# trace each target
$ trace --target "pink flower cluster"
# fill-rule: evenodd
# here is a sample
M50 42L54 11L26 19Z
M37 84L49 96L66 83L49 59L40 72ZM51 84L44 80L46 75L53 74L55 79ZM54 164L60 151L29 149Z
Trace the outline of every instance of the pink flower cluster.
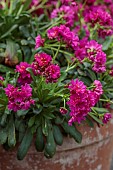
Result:
M38 35L35 39L35 49L40 48L38 47L44 46L44 41L46 40L40 37L42 36Z
M93 84L94 84L95 88L94 86L93 93L94 91L95 104L99 101L100 97L103 93L102 85L100 81L99 80L95 80Z
M52 63L52 57L49 55L45 53L40 53L36 54L34 58L36 59L31 63L33 64L29 64L25 62L21 62L20 64L16 66L16 72L18 72L19 73L18 82L19 83L22 85L26 84L24 83L30 84L32 81L32 79L29 71L25 70L28 68L32 68L33 72L35 76L38 75L44 76L46 78L46 82L49 83L53 83L57 82L57 80L60 76L60 68L59 66Z
M26 84L21 86L20 88L16 87L12 86L14 85L9 84L8 85L5 89L5 92L8 97L8 108L9 110L13 110L15 112L19 110L28 110L33 103L34 105L34 100L32 98L32 87L31 89L30 85Z
M18 65L16 65L16 72L20 73L19 74L18 83L23 84L27 83L30 84L32 80L30 73L25 69L30 68L31 68L31 65L26 62L22 62Z
M79 41L79 45L76 51L75 52L75 56L76 56L78 60L82 61L84 58L88 58L89 60L93 62L93 68L92 68L95 72L100 73L107 71L106 70L106 55L102 50L102 45L99 44L94 40L87 41L87 38L85 38Z
M110 14L100 7L96 6L93 7L88 10L86 10L85 17L85 21L91 24L92 27L96 27L94 26L98 24L98 28L97 26L99 36L103 38L106 38L104 37L109 36L113 34L113 21Z
M46 82L48 83L52 83L57 82L57 80L60 76L60 68L59 66L52 63L52 59L51 56L45 53L39 53L35 55L35 59L33 63L32 64L32 68L35 75L41 75L45 77L46 78Z
M67 44L67 46L72 48L73 50L77 50L76 49L78 45L79 40L78 36L74 34L75 33L71 31L69 27L67 27L64 25L60 25L59 27L57 26L53 27L47 31L47 35L49 39L57 39L58 41L62 41Z
M108 123L108 122L112 117L110 113L105 113L107 114L104 114L103 120L102 120L104 124Z
M68 102L66 103L68 104L71 111L70 114L71 118L68 123L70 124L68 125L72 125L73 122L77 122L79 123L83 120L84 120L88 113L89 112L91 111L91 107L93 107L98 101L100 97L100 96L103 92L101 83L97 80L96 79L94 83L95 87L93 90L87 90L87 88L81 80L80 82L77 78L76 80L72 80L69 86L70 94L70 98Z
M77 22L78 18L77 14L78 10L78 7L76 3L72 3L71 5L63 5L59 8L54 9L51 14L51 18L55 18L60 16L63 15L63 19L66 21L65 25L70 27L74 25L74 21L76 20Z

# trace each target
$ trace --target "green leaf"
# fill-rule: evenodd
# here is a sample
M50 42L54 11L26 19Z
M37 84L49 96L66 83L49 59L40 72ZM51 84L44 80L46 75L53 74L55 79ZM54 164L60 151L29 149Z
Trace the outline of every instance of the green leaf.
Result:
M84 82L85 84L85 85L89 86L92 82L90 78L86 77L80 77L80 80Z
M34 74L32 70L32 68L27 68L26 70L29 72L33 80L36 82L36 79Z
M107 37L106 38L104 41L103 46L103 50L108 50L108 49L110 45L113 40L113 37L111 36Z
M35 146L37 151L42 152L44 148L44 139L41 126L40 127L39 126L37 130L36 137Z
M35 123L37 126L38 128L41 124L41 118L38 114L38 116L36 116Z
M14 74L14 69L11 68L4 65L0 64L0 72L5 73L9 71L13 74Z
M21 46L22 50L24 54L24 61L29 63L30 57L31 59L32 52L28 45L26 46Z
M26 11L31 3L32 1L33 0L29 0L25 1L23 8L23 11Z
M95 74L92 70L88 69L87 70L87 75L89 76L92 81L96 80L97 78Z
M6 103L6 101L4 99L0 98L0 104L5 105Z
M93 114L95 113L89 112L88 115L93 118L96 122L103 125L102 121Z
M34 116L30 118L28 123L28 127L32 127L34 125L36 116Z
M7 134L7 130L8 129L4 128L0 130L0 144L4 144L7 140L8 132Z
M42 131L45 136L48 136L48 132L49 128L48 130L49 126L48 128L48 123L46 119L42 118Z
M9 34L10 36L10 33L14 31L18 26L18 24L13 25L7 32L5 32L0 38L1 39L2 39L8 36Z
M56 151L56 145L53 134L53 131L51 127L49 127L47 139L44 150L44 155L48 158L52 158L54 155Z
M18 132L21 125L22 121L22 120L17 118L15 120L15 127Z
M21 119L21 122L20 122L18 130L19 134L19 142L21 142L25 134L26 128L25 121L24 123Z
M76 129L75 125L69 126L67 122L65 121L61 124L66 133L68 133L70 136L74 138L77 143L81 143L82 139L82 134Z
M43 116L47 119L55 119L56 117L56 116L52 114L54 113L48 113L48 109L47 112L43 113Z
M87 123L90 127L94 127L94 124L92 120L89 119L91 118L86 117L86 121Z
M92 107L95 111L101 113L105 113L110 112L108 110L104 108Z
M27 38L30 37L30 33L27 27L27 26L22 25L22 26L19 27L19 29L23 35L23 37ZM25 39L24 41L26 41Z
M16 142L15 132L15 128L13 120L11 121L10 122L8 128L8 144L10 147L15 146Z
M68 74L64 71L60 73L62 74L61 75L59 79L58 78L58 82L60 82L64 80L65 80L65 79L67 75Z
M23 159L26 155L28 151L31 144L33 138L33 134L31 133L31 129L27 129L27 130L20 145L18 150L17 155L18 160L23 160Z
M7 118L8 114L7 116L7 113L4 112L1 119L0 125L3 126L5 125Z
M20 116L18 117L23 116L24 116L30 111L28 110L18 110L17 112L17 116Z
M41 113L43 108L41 105L38 105L38 108L33 108L33 113L37 115Z
M37 125L33 125L31 128L32 135L33 134L35 133L37 129Z
M58 116L57 116L55 120L55 123L58 124L62 124L63 122L64 117L63 119Z
M41 90L41 94L42 95L38 96L40 101L41 101L45 102L48 98L48 97L50 90L48 89L43 89Z
M56 144L61 146L63 143L63 136L59 127L59 126L54 125L53 128L53 133Z
M77 73L78 71L79 75L84 76L86 76L86 74L83 70L79 69L77 69Z

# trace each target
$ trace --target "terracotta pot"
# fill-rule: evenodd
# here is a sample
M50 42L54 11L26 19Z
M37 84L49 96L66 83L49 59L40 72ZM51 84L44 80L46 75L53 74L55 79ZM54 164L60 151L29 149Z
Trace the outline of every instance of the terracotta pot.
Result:
M16 158L16 147L15 150L6 152L6 151L2 149L2 146L0 149L0 170L52 170L102 170L110 170L111 161L112 157L113 149L113 120L111 120L108 125L104 125L106 126L100 128L96 126L95 127L94 129L87 126L80 126L79 129L83 135L83 140L81 144L77 144L73 139L68 138L68 137L64 139L64 142L62 146L57 148L57 152L53 159L46 159L43 155L43 153L37 153L34 147L34 145L32 146L31 147L27 155L23 161L18 161Z

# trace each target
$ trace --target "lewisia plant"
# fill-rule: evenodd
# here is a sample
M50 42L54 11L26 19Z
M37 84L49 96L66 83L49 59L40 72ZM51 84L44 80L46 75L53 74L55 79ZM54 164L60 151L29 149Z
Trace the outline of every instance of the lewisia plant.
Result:
M32 45L33 45L31 56L28 61L23 59L13 67L14 71L12 72L9 71L5 74L1 74L0 79L0 143L3 144L4 148L12 148L18 143L20 144L17 152L17 156L19 160L24 158L33 140L35 143L36 150L43 153L48 158L54 157L57 145L62 145L64 136L68 135L73 138L79 143L82 141L82 135L76 128L82 124L82 126L87 124L92 127L96 124L100 127L107 124L112 117L110 111L113 107L113 2L109 0L98 1L94 0L63 0L59 1L55 0L37 1L33 0L29 2L28 7L25 12L31 17L31 21L35 23L33 29L35 33ZM1 3L1 10L5 10L5 1ZM9 8L12 8L13 2L9 3ZM22 0L23 9L26 2ZM28 56L26 51L25 55L24 58ZM12 39L14 42L14 34ZM30 47L30 43L26 44ZM22 46L19 50L20 50L24 47Z

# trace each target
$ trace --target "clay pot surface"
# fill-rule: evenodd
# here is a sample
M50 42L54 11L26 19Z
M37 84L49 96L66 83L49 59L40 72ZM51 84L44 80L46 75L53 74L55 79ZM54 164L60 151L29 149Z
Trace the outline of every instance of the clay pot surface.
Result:
M0 150L0 170L110 170L111 161L112 157L113 149L113 120L111 120L107 125L99 127L95 125L95 129L84 125L83 126L79 126L78 128L83 135L83 139L81 144L77 144L74 140L68 137L64 138L63 146L57 147L57 152L55 156L51 159L46 159L43 154L36 151L34 145L31 146L27 155L22 161L18 161L16 157L17 148L11 151L5 151L2 147L1 145Z

